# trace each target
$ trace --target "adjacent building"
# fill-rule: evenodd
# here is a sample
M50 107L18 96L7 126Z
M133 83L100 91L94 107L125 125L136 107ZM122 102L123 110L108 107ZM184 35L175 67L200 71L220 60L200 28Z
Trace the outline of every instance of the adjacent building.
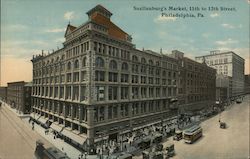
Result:
M65 35L65 41L63 44L63 48L47 55L43 54L33 57L33 87L32 94L33 104L32 106L33 110L32 117L41 122L51 122L50 127L64 135L73 143L83 148L90 148L96 143L103 139L116 140L129 132L156 124L162 124L169 119L177 115L176 109L171 109L177 99L178 75L178 60L168 56L148 50L144 51L137 50L132 42L131 36L125 32L110 20L112 13L100 5L99 5L87 12L89 20L78 27L73 26L69 23Z
M245 78L244 92L246 94L250 94L250 74L246 75L245 75L244 79Z
M5 102L7 101L7 87L0 87L0 100L1 100Z
M222 74L217 74L216 77L216 100L217 104L226 103L228 103L230 99L231 96L232 98L232 77L227 76Z
M8 83L7 92L7 102L12 108L16 109L19 113L23 113L25 114L30 113L31 107L31 96L32 84L22 81L17 81L19 82L14 82Z
M184 53L181 52L177 50L173 50L171 56L177 59L178 59L179 74L178 95L178 99L179 109L180 113L191 111L200 110L204 108L210 108L215 105L215 101L216 95L215 97L216 83L216 71L215 69L210 67L205 63L200 63L186 57L184 57Z
M209 66L215 68L217 71L217 75L222 74L228 76L232 78L232 92L230 98L233 98L243 94L244 90L244 66L245 62L244 59L235 53L231 51L225 52L215 51L211 51L209 55L200 56L195 58L196 60L197 61L201 63L205 60L205 61Z

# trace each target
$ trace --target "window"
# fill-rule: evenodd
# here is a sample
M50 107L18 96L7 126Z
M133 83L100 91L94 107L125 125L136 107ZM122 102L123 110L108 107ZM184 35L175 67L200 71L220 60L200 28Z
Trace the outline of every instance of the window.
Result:
M71 70L71 62L68 62L67 66L67 70Z
M154 89L155 88L151 87L149 89L149 97L154 97Z
M133 64L132 67L132 72L134 73L138 73L139 71L139 66L137 64Z
M125 62L123 62L122 65L122 70L124 71L128 71L128 64Z
M121 99L128 99L128 97L129 91L128 93L129 88L127 87L121 87Z
M132 115L140 114L139 113L139 103L133 103L132 106Z
M153 65L153 61L151 60L149 60L149 65Z
M73 86L73 100L78 100L79 98L79 86Z
M126 104L121 104L120 111L121 118L122 117L128 116L128 106L130 105Z
M67 82L71 82L71 73L68 73L67 76Z
M117 82L118 74L118 73L109 72L109 82Z
M142 98L146 98L147 96L147 88L145 87L141 87L141 96Z
M136 75L132 75L132 83L138 83L138 76Z
M146 76L141 76L141 82L142 84L146 84L146 78L147 80Z
M109 86L108 92L109 98L109 100L117 100L117 87L115 86Z
M60 98L64 98L64 87L60 87Z
M80 101L82 101L86 100L86 86L81 86L81 90L79 91L81 91L80 96Z
M99 101L103 101L105 98L105 93L104 95L105 91L105 87L103 86L96 86L96 94L97 92L96 96L96 100Z
M148 82L149 84L153 84L154 82L153 81L153 77L148 77Z
M82 60L82 67L86 67L86 63L87 59L85 56Z
M71 86L67 86L66 89L66 99L71 99Z
M79 82L79 72L74 72L73 75L73 82Z
M142 64L146 64L146 62L145 58L142 58L141 61Z
M137 87L132 87L132 99L137 99L139 94L139 88Z
M86 81L86 71L81 71L81 81Z
M74 65L75 70L76 69L79 68L79 61L77 60L75 60Z
M97 57L95 62L95 66L101 68L105 67L104 66L104 62L103 58L99 57Z
M138 62L138 57L134 55L132 57L132 61L134 62Z
M117 62L113 60L111 60L109 64L109 68L113 70L117 70Z
M121 82L124 83L128 83L128 81L129 75L127 74L121 74Z
M95 71L95 81L105 81L105 72L103 71Z
M55 87L54 92L54 97L57 98L58 98L58 87Z

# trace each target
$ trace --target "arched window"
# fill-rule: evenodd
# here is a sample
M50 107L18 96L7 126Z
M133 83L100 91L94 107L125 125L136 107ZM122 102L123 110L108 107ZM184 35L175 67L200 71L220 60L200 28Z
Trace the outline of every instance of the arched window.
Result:
M146 64L146 62L145 58L142 58L141 61L142 64Z
M153 61L151 60L149 60L149 65L153 65Z
M75 60L74 65L75 70L76 69L79 68L79 61L77 60Z
M71 70L71 62L68 62L67 66L67 70Z
M117 62L113 60L111 60L109 64L109 68L115 70L117 69Z
M96 67L104 67L104 62L103 58L99 57L97 57L95 63Z
M85 56L82 61L82 67L85 67L86 66L86 62L87 58Z
M122 65L122 70L123 70L127 71L128 69L128 64L125 62L123 62Z
M134 55L132 57L132 61L134 62L138 62L138 57Z

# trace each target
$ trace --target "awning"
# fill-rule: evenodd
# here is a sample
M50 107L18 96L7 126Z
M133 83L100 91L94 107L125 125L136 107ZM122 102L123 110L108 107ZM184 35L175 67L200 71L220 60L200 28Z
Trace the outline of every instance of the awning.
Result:
M56 131L59 132L62 130L62 127L54 123L53 122L50 126L50 128L51 128Z
M37 119L40 123L45 124L47 124L45 123L49 120L42 117L40 117Z
M64 131L60 132L65 136L78 143L81 145L83 145L83 144L86 140L88 138L84 137L80 136L81 135L76 134L69 130L65 129L62 130Z
M33 112L33 113L30 114L30 117L36 120L41 116L37 114Z

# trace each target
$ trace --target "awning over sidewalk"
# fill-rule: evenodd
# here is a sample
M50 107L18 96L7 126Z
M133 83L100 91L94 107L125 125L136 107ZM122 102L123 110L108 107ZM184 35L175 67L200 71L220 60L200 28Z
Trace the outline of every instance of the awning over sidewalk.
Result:
M35 113L31 113L30 116L32 118L36 120L41 116Z
M45 123L49 120L42 117L41 117L37 119L40 123L45 124L47 124Z
M84 137L80 136L81 135L76 134L69 130L65 129L62 130L64 131L60 132L65 136L78 143L82 145L83 145L83 144L86 140L88 138Z
M54 123L53 122L50 126L50 128L51 128L56 131L59 132L61 131L63 127L60 126Z

